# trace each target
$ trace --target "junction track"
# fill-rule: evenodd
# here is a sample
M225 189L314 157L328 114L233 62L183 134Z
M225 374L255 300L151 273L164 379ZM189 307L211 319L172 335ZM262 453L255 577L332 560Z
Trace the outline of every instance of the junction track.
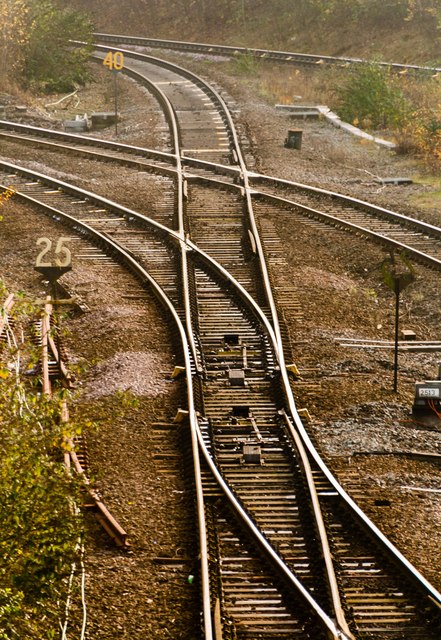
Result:
M391 251L404 252L415 261L437 270L441 269L441 229L417 219L338 193L255 173L249 172L248 177L253 205L258 216L260 212L281 209L290 212L301 220L309 219L365 237ZM145 171L176 178L177 172L173 154L160 151L105 141L90 137L63 133L4 121L0 121L0 135L4 140L14 141L44 148L74 153L93 159L116 162L139 171ZM222 188L240 192L241 168L190 158L182 158L184 179L189 183L205 182L208 188Z
M76 233L86 233L106 251L123 256L130 269L150 282L168 308L181 336L188 387L188 405L180 419L188 417L191 428L198 493L204 610L204 637L245 638L315 637L356 638L436 638L436 608L429 610L441 598L362 515L321 462L297 414L286 369L277 316L250 207L251 195L243 166L238 168L241 185L224 184L218 188L215 205L205 177L185 176L176 157L177 196L171 229L90 194L4 164L4 187L12 183L20 195L45 204L57 218L67 209ZM260 561L255 547L263 547L265 562ZM198 470L199 455L204 458L202 476ZM415 599L413 588L422 595Z
M190 358L189 363L194 389L199 443L209 465L218 469L218 481L249 514L257 527L259 539L278 551L285 581L291 575L297 575L320 604L319 609L327 610L329 597L320 569L322 552L307 553L315 527L310 511L308 491L319 495L318 510L328 514L328 535L341 554L340 580L346 584L344 603L351 626L362 638L364 631L382 633L377 637L391 637L401 628L418 635L418 613L395 583L393 575L375 555L363 545L358 551L352 547L354 539L360 547L360 534L345 533L348 515L337 517L334 508L329 510L329 502L340 501L337 492L314 462L313 481L305 495L300 460L309 467L308 456L292 453L297 448L304 449L283 409L283 387L279 387L280 368L277 362L277 354L265 316L254 304L248 311L243 308L244 293L240 293L238 301L231 297L232 278L210 261L208 266L204 255L192 247L192 266L195 285L194 298L198 313L198 367L204 375L196 374ZM290 612L284 589L278 597L274 596L275 583L267 573L264 592L273 594L270 602L255 595L251 618L247 605L252 592L227 585L250 584L250 551L248 545L239 545L244 550L238 555L239 532L226 528L225 508L213 511L212 500L219 509L220 494L211 481L203 489L205 506L217 524L215 538L220 556L214 577L212 568L210 582L224 585L218 595L222 624L231 629L248 629L243 633L260 634L266 638L307 628L316 635L324 619L333 628L331 619L319 617L321 624L314 621L305 604L300 620ZM124 212L116 207L110 217L97 201L91 206L92 194L79 193L72 201L54 181L49 187L21 172L23 179L12 173L4 182L12 181L19 194L26 193L35 200L51 202L51 215L57 215L70 203L73 224L83 229L82 219L86 219L88 228L95 214L97 224L108 235L118 238L120 245L129 244L129 256L139 256L177 304L178 312L175 319L185 315L180 304L178 260L172 258L173 248L165 254L158 238L167 234L159 225L148 223L157 233L137 230L135 246L131 240L134 236L121 218L132 218L133 212ZM360 584L359 575L367 572L371 577L376 576L375 589ZM380 605L383 616L372 617L369 611L377 611ZM243 386L239 375L237 387L234 381L238 372L243 372ZM256 484L264 488L264 498L255 488ZM93 235L102 243L104 236L95 231ZM349 614L351 603L355 604L356 615ZM402 606L406 606L406 615L397 615ZM236 539L234 557L229 545ZM233 565L236 576L232 584L230 578ZM261 592L264 578L262 574L258 585ZM260 320L261 328L256 327L256 313Z

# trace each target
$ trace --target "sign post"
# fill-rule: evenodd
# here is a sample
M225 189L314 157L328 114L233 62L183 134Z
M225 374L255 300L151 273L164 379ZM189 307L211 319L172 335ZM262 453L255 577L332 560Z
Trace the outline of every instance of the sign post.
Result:
M67 245L70 240L70 237L61 237L56 241L55 246L51 239L44 237L39 237L36 242L37 246L43 247L37 257L34 269L42 274L44 278L48 280L52 289L52 296L55 301L56 297L56 285L57 281L63 274L68 272L72 269L71 260L71 252Z
M400 258L402 263L400 272L400 265L395 262L395 257L392 251L390 258L385 259L382 264L382 270L384 282L395 294L395 328L394 351L394 374L393 391L397 394L398 382L398 346L399 324L399 301L400 293L415 280L414 269L404 254L400 254Z
M109 68L113 72L114 78L114 94L115 116L115 132L116 138L118 135L118 92L117 77L117 73L123 69L124 65L124 54L120 51L112 52L114 51L109 51L106 55L102 63Z

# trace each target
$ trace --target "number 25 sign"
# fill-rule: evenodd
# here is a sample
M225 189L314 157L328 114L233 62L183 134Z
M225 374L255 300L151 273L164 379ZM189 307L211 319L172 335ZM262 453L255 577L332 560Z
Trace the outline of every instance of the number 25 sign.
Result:
M36 244L43 247L37 257L35 267L40 268L59 267L63 268L71 266L71 252L65 244L71 238L61 237L56 241L55 248L53 248L53 241L46 237L41 237L37 239Z

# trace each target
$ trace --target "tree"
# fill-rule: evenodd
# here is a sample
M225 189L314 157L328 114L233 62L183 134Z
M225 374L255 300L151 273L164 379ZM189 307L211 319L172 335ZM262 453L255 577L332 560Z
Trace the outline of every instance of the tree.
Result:
M30 20L30 33L28 41L25 47L25 62L23 72L24 77L30 85L35 84L47 91L68 91L74 88L75 83L83 84L87 80L88 76L85 64L90 53L92 36L92 29L89 19L85 14L67 9L58 9L51 0L31 0L29 16ZM71 44L70 40L78 40L85 43L83 47L76 47Z
M0 68L2 78L7 78L11 79L18 74L21 74L24 62L24 51L28 41L28 15L29 9L27 0L0 0Z
M60 8L51 0L0 0L0 44L1 64L5 77L25 85L48 91L68 91L73 89L76 83L84 83L88 78L86 63L91 50L92 34L92 25L86 14L67 8ZM83 46L75 47L70 40L78 40L84 42Z

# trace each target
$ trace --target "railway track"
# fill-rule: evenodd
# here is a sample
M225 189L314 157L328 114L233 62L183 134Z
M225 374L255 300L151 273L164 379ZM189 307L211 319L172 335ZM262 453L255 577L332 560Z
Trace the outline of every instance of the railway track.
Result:
M63 346L60 339L58 321L53 308L60 302L47 295L40 319L35 324L34 338L41 355L36 371L41 381L42 394L50 398L53 394L54 386L60 384L69 389L72 384L72 378L67 366ZM92 485L88 477L88 460L86 443L83 435L68 437L64 460L66 468L75 472L80 478L88 497L88 507L94 510L96 518L102 527L119 547L128 547L127 533L105 505L99 493ZM60 422L69 423L69 411L66 398L63 398L61 403ZM11 295L5 302L4 309L11 309Z
M361 543L362 536L347 528L348 514L338 517L339 509L329 503L339 501L339 493L313 459L312 484L303 478L298 451L293 458L293 437L305 457L304 447L293 429L291 420L281 405L280 372L277 362L277 347L268 322L256 305L247 310L231 294L232 278L219 269L192 245L195 291L198 314L198 355L203 374L196 374L191 355L187 361L194 387L195 432L206 461L233 505L253 515L251 522L242 517L242 525L255 530L259 545L268 544L268 550L277 548L283 581L300 588L303 614L293 612L284 588L277 596L277 585L269 568L264 572L261 567L256 578L249 547L238 544L244 534L230 524L229 506L219 504L221 495L210 477L202 484L203 502L210 515L209 522L218 523L214 531L209 531L210 545L218 549L220 559L209 570L211 586L223 579L221 591L214 589L219 603L219 624L237 637L280 637L295 632L326 637L323 625L337 637L397 637L397 633L429 634L427 625L418 620L421 614L403 591L402 579L398 583L393 571ZM316 534L307 491L302 491L302 485L317 495L318 505L328 520L326 539L341 563L339 582L346 583L341 624L348 617L348 627L340 636L331 616L323 613L336 605L329 604L329 591L319 569L323 552L305 553ZM31 181L24 171L23 178L13 175L14 186L20 196L26 191L33 200L57 202L58 213L63 199L63 209L71 197L56 189L54 180L50 185ZM91 212L90 194L82 202L76 197L71 207L76 210L75 225L81 226L81 217L86 215L89 227ZM148 250L147 237L129 252L130 257L144 250L144 256L158 251L158 240L153 233ZM179 277L170 285L170 274L154 268L154 258L150 265L163 286L177 291ZM181 301L175 320L184 315ZM107 217L100 205L99 221ZM123 217L114 208L113 218ZM256 595L263 591L270 599ZM314 607L314 617L307 609ZM256 327L256 314L261 320ZM164 233L156 222L154 227ZM56 208L51 204L51 216ZM350 527L356 527L356 517ZM254 609L247 607L252 600ZM134 212L125 212L130 218ZM272 557L269 566L277 560Z
M415 261L437 270L441 269L441 229L425 222L342 194L249 171L248 178L251 190L250 194L258 219L267 212L276 214L282 209L298 217L299 221L311 220L364 237L382 246L389 251L404 252ZM177 175L173 154L81 136L37 128L0 120L0 137L9 141L78 154L93 159L118 162L135 170L155 173L171 179L168 188L172 189L172 181ZM186 183L213 185L223 183L227 190L241 192L240 167L184 158L182 164ZM167 225L173 224L166 214L160 221ZM210 243L216 245L216 240Z
M259 59L292 64L319 65L327 64L345 67L355 64L364 64L366 60L355 58L324 56L294 52L286 52L262 49L239 47L191 42L187 42L130 36L114 34L94 33L96 42L138 46L153 49L162 49L201 53L207 55L220 55L228 57L236 57L240 55L250 55ZM405 72L412 71L420 73L436 73L441 70L437 67L432 67L416 65L407 65L395 63L380 62L381 65L388 67L399 72Z
M239 156L236 163L242 184L231 185L231 167L225 182L217 187L215 203L205 176L187 176L182 168L179 136L174 135L174 159L177 189L172 228L58 181L2 163L2 185L13 184L19 196L45 207L51 216L68 220L77 234L87 234L103 251L117 257L154 289L165 304L181 338L188 388L187 407L176 418L189 420L198 495L204 639L214 638L385 638L437 638L441 597L359 511L335 480L315 450L297 412L288 378L276 311L253 213L253 191L249 185L250 176Z

